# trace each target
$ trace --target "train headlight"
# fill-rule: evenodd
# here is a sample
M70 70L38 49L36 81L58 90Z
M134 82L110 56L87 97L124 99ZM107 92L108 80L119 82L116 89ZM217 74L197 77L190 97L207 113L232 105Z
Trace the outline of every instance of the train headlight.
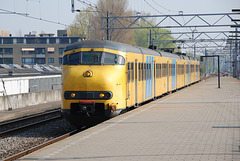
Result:
M77 95L75 93L71 93L71 97L73 98Z
M103 98L105 96L104 93L100 93L99 96L101 98Z
M93 74L92 71L85 71L83 75L85 77L92 77Z
M108 92L107 91L106 96L107 98L111 98L112 94Z

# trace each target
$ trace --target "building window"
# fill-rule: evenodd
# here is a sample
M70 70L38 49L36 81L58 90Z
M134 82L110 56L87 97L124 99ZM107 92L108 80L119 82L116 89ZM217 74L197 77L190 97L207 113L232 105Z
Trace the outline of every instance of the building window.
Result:
M35 38L26 38L26 43L29 44L36 44L36 42Z
M36 58L36 64L45 64L45 58Z
M13 53L13 49L11 48L0 48L0 55L12 55Z
M3 64L13 64L13 58L0 58L0 63Z
M47 44L47 39L45 38L37 38L36 41L37 44Z
M23 44L24 42L24 38L17 38L17 44Z
M35 54L45 54L45 48L35 48Z
M48 54L54 54L54 47L48 47L47 50Z
M22 64L36 64L36 58L22 58Z
M48 63L50 64L54 64L54 58L48 58Z
M63 55L64 51L65 48L59 48L59 55Z
M22 48L22 54L25 55L34 54L35 52L35 48Z
M59 43L62 44L69 44L69 38L59 38Z
M62 61L63 63L63 58L59 58L59 64L62 65L63 64Z
M56 44L56 38L49 38L49 44Z
M13 44L13 38L3 38L3 44Z

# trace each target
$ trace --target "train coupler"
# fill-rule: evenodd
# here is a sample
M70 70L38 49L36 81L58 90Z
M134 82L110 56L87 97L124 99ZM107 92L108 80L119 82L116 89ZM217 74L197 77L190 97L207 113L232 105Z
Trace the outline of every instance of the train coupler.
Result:
M95 113L95 102L93 101L89 101L85 100L87 101L79 101L79 109L81 113L86 114L90 117L90 115Z

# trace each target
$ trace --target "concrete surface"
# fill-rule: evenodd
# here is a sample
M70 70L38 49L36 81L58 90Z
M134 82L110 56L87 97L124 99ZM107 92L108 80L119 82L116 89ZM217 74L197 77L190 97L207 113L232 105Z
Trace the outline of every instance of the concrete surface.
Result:
M221 89L217 89L217 78L211 78L145 105L134 110L109 120L91 128L37 151L19 159L23 161L40 160L47 160L72 161L76 160L87 161L133 161L154 161L152 160L172 161L176 160L183 161L240 161L240 82L234 78L221 78Z

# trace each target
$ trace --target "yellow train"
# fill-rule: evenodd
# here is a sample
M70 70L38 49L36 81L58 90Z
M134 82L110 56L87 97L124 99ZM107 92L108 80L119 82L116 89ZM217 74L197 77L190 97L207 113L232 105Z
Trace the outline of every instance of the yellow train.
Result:
M118 114L123 110L129 107L137 106L142 103L155 98L164 94L186 86L199 81L200 77L199 67L200 63L195 59L186 56L148 49L129 45L110 41L100 40L89 40L75 43L66 47L63 59L63 69L62 80L63 84L62 89L62 113L65 118L73 124L77 126L81 126L90 122L96 117L111 117Z

